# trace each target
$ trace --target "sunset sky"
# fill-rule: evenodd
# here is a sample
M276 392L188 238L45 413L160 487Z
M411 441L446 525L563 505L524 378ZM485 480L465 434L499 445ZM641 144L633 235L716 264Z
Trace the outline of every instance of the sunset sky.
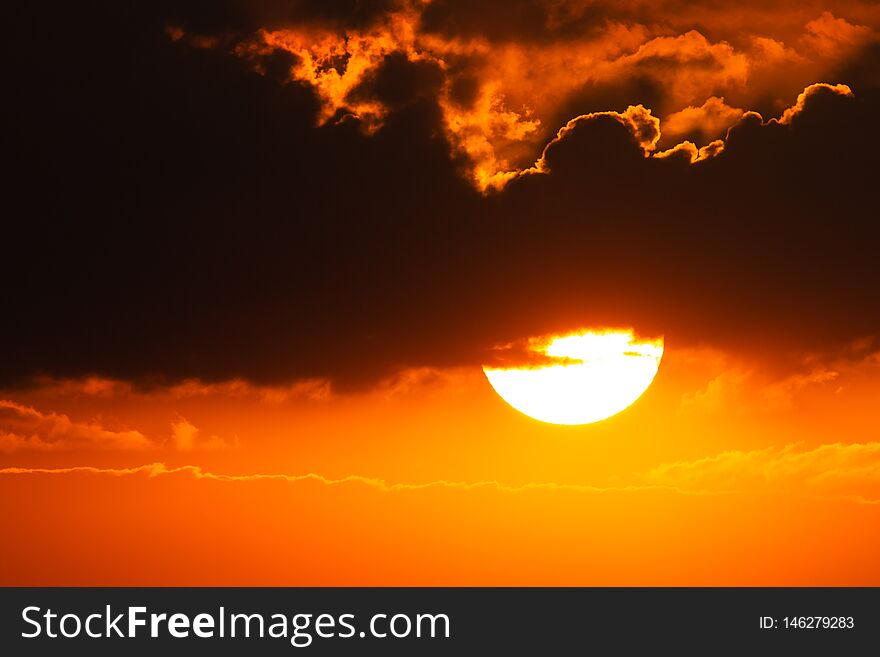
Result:
M16 6L9 35L8 188L2 235L3 310L0 325L0 585L880 585L880 222L876 211L880 104L880 5L870 1L757 3L668 0L366 1L206 0ZM649 341L653 382L627 410L588 425L539 422L506 404L483 371L570 368L577 352L534 352L562 335L621 330ZM614 392L616 369L590 382Z

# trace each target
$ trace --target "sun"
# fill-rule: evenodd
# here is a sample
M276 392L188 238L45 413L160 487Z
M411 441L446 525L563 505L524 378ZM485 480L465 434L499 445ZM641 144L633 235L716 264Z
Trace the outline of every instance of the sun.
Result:
M507 345L499 350L502 360L500 365L484 365L483 370L492 386L502 399L515 409L537 420L553 424L574 425L594 423L619 413L634 403L651 384L657 373L664 350L664 338L646 340L637 338L632 329L606 329L602 330L585 330L565 335L531 338L523 345ZM504 362L504 353L519 354L512 362Z

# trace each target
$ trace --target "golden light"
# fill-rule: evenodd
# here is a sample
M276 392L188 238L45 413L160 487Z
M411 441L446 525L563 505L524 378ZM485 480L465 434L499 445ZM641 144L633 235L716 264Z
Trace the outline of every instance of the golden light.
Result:
M664 349L663 339L643 340L637 338L632 330L589 330L562 336L530 339L526 346L527 362L505 366L484 366L483 370L495 391L513 408L537 420L555 424L576 425L593 423L617 414L633 404L651 384L658 370Z

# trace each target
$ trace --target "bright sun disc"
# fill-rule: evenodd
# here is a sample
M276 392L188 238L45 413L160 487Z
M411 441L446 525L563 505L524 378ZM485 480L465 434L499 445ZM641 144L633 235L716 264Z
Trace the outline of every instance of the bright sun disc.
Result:
M607 330L603 331L586 331L548 338L534 338L528 341L527 352L542 360L510 367L483 366L483 370L493 388L509 405L532 418L548 423L574 425L593 423L617 414L635 402L651 384L658 370L664 348L663 339L638 340L632 330Z

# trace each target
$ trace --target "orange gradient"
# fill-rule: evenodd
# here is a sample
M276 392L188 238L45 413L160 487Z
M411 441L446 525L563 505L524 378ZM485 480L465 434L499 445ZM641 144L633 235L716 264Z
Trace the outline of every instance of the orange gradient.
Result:
M539 423L508 409L477 369L408 370L366 391L341 394L318 382L268 388L242 382L184 384L149 390L111 379L47 380L27 390L7 391L0 412L0 489L5 522L14 532L0 547L2 584L276 584L477 585L481 584L638 585L880 584L880 509L878 424L869 404L880 391L880 360L871 340L857 342L842 356L811 360L796 372L783 374L714 350L668 349L658 379L627 412L581 428Z

